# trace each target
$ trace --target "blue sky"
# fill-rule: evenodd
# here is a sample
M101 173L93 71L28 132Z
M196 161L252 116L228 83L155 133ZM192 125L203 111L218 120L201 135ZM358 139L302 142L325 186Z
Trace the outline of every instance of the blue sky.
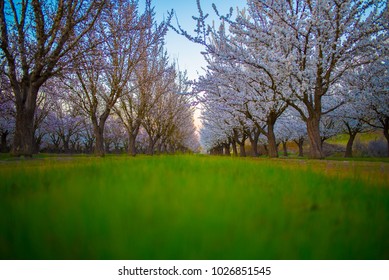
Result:
M204 60L200 52L204 50L202 47L192 42L170 30L167 35L166 40L166 47L171 59L178 60L179 65L181 70L187 70L189 79L196 79L198 76L198 71L201 75L202 71L201 68L206 66ZM178 17L181 26L188 31L192 32L195 28L195 21L191 18L198 15L196 0L153 0L152 3L155 8L157 15L157 20L160 20L167 15L167 11L174 9ZM212 3L215 3L220 13L224 14L228 12L230 7L234 7L234 13L236 16L236 7L243 8L247 2L244 0L202 0L201 5L204 11L205 12L210 14L209 19L209 23L212 23L212 20L217 18L212 8ZM173 22L175 23L175 18Z

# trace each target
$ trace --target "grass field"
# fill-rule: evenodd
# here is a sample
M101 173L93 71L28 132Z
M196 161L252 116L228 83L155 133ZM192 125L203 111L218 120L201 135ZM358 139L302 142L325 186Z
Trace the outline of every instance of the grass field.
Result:
M112 157L102 158L84 157L50 158L0 163L0 259L389 259L389 164L380 162L362 162L246 159L200 156L159 156L155 157Z
M375 141L380 140L385 141L384 135L383 135L382 131L379 130L365 133L361 133L357 134L355 141L356 142L367 144L371 141ZM346 146L349 139L349 135L345 134L341 134L334 136L329 139L326 140L327 143L341 145Z

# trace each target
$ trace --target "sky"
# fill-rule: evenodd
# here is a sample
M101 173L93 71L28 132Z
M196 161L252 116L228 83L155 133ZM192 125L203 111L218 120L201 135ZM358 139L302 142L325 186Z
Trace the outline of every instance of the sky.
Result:
M177 34L174 30L169 30L165 39L166 45L166 49L172 62L177 61L181 71L186 70L189 80L196 80L205 71L202 69L206 67L206 63L201 53L205 48L202 46L191 42L183 36ZM168 11L174 10L180 24L182 28L192 34L194 34L193 30L196 28L196 21L192 20L192 16L198 16L198 12L196 0L152 0L152 4L155 8L157 22L159 22L166 18ZM246 0L200 0L201 6L204 12L209 14L207 21L208 24L212 24L213 20L217 25L218 19L212 7L213 2L221 14L228 14L230 7L234 8L234 15L236 15L236 8L241 9L246 6ZM201 127L200 113L202 108L196 107L194 118L195 125L198 131ZM144 8L144 1L140 0L140 9ZM177 27L175 18L173 18L172 24Z
M201 51L205 51L203 47L190 41L183 36L176 34L173 30L169 30L166 39L166 48L170 58L171 59L178 62L180 70L187 70L189 80L198 79L199 74L203 73L202 69L206 66L205 60L201 54ZM167 11L174 9L180 24L183 28L192 34L196 23L192 18L192 16L197 16L198 12L196 0L153 0L151 5L155 6L156 16L158 22L167 16ZM212 7L212 3L215 3L220 13L225 14L229 11L230 7L234 7L234 15L236 15L236 7L243 8L246 4L246 0L202 0L200 2L204 12L209 13L208 22L210 25L214 19L217 24L217 17L214 12ZM173 25L176 26L176 20L173 18Z

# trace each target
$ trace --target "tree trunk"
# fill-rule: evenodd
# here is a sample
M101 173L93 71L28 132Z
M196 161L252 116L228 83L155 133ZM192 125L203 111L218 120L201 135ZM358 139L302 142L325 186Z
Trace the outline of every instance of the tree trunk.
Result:
M97 118L94 116L92 118L92 123L94 128L95 140L95 155L98 156L103 157L105 156L104 139L104 132L106 120L107 120L110 113L110 109L106 108L104 112L101 114L99 118L99 122L97 122Z
M154 144L151 142L150 141L148 147L147 151L147 155L153 155L154 153Z
M310 157L314 159L322 159L325 157L324 156L322 148L320 132L320 128L319 123L320 125L320 119L316 117L309 117L306 122L307 126L307 130L310 146Z
M54 134L53 134L50 136L51 140L51 141L54 147L54 152L59 152L59 149L61 138L57 136Z
M238 156L237 146L235 141L232 141L231 145L232 143L233 152L233 156L236 156L234 157Z
M227 156L231 156L230 149L230 144L226 143L225 145L224 143L224 155Z
M260 153L259 155L258 148L258 143L253 142L251 143L252 151L252 156L255 157L259 157Z
M38 135L38 137L34 137L34 150L33 148L34 153L39 153L42 140L43 136L44 135Z
M346 147L345 156L346 158L350 158L353 157L352 151L353 143L357 134L356 132L351 132L349 133L349 137Z
M155 140L151 137L149 137L149 142L147 150L147 154L149 155L153 155L154 153L154 148L156 141L157 140Z
M384 128L383 133L387 141L387 155L389 158L389 117L385 119Z
M95 147L94 152L96 156L104 157L105 156L104 141L104 135L103 137L104 131L104 124L103 126L100 122L100 125L96 125L94 128L95 138Z
M268 143L268 156L271 158L277 158L278 156L278 152L277 148L276 139L274 132L274 124L272 123L268 123L268 131L267 135Z
M17 111L15 132L12 153L13 156L22 156L32 157L34 144L34 132L33 123L34 111L30 110L23 110L23 112Z
M215 154L219 156L222 156L223 154L223 146L219 145L220 146L215 147Z
M163 143L162 147L161 148L163 153L170 154L174 154L176 151L176 147L171 144Z
M288 155L287 146L287 142L286 141L282 141L283 149L283 154L286 158Z
M263 144L263 148L266 156L270 155L269 154L268 150L268 146L265 144Z
M85 152L89 154L92 153L93 147L94 141L95 143L95 138L87 138L86 142L84 142Z
M299 151L298 156L301 157L305 156L304 155L303 150L304 138L302 137L297 140L299 141L293 141L297 144Z
M258 144L259 134L253 137L249 137L250 142L252 150L252 156L254 157L258 157L259 155L258 148Z
M1 147L0 151L3 153L6 153L7 151L7 137L9 133L8 130L7 131L3 131L1 134L1 143L0 147Z
M128 145L128 154L132 156L136 156L137 152L136 147L136 135L134 135L130 133L129 132Z
M104 143L105 153L107 154L111 153L111 144L114 143L110 140L104 139Z
M70 144L69 146L70 139L67 137L65 137L61 140L63 140L63 145L64 153L67 154L70 152Z
M240 157L246 157L245 145L245 141L242 141L239 145L239 151L240 153L239 152Z
M26 86L19 90L24 92L15 92L20 89L13 88L16 98L16 120L13 146L11 154L14 156L22 156L32 157L34 149L34 118L36 106L36 100L39 88L34 88Z
M163 143L161 140L160 142L157 146L157 154L162 154L162 147Z

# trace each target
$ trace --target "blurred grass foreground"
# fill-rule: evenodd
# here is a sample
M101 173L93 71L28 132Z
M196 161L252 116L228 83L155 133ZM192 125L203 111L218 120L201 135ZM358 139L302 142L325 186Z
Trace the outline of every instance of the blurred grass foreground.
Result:
M128 157L41 159L0 163L0 259L389 259L389 164L377 162L352 162L289 160L245 159L199 156Z

